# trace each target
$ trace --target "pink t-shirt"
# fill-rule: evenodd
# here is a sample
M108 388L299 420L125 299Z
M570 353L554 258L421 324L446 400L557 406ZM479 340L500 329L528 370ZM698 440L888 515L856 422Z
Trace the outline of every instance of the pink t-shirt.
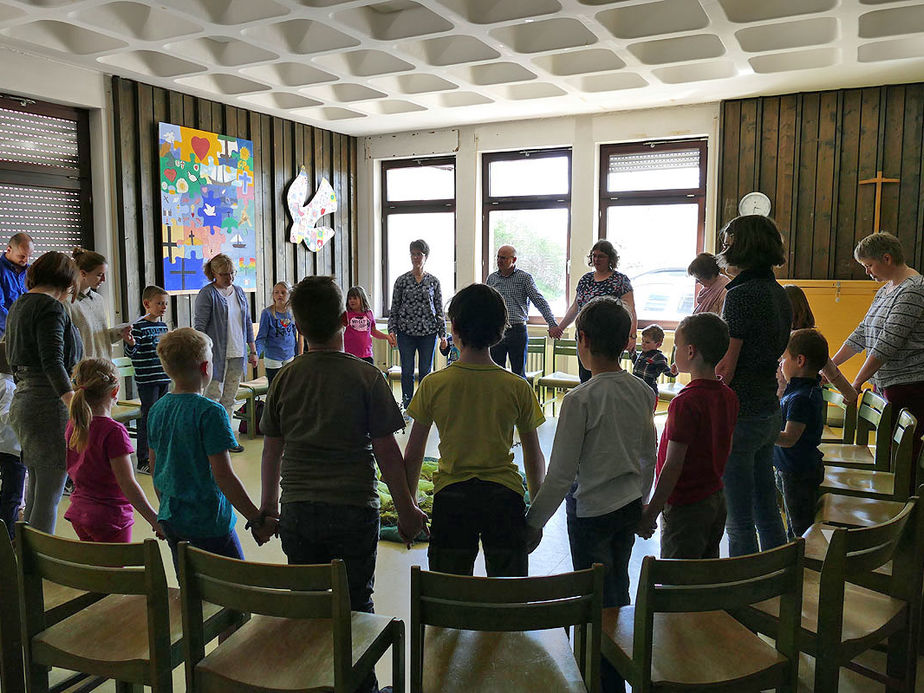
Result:
M87 526L120 530L132 526L134 522L134 512L132 506L123 493L112 470L110 460L134 452L126 427L111 418L96 416L91 421L87 448L81 454L68 446L67 453L67 473L74 483L74 490L70 499L70 506L64 515L67 520ZM65 438L69 441L73 428L73 423L68 421Z
M375 324L375 320L372 311L362 313L346 310L344 338L344 351L360 358L369 358L373 356L371 331Z

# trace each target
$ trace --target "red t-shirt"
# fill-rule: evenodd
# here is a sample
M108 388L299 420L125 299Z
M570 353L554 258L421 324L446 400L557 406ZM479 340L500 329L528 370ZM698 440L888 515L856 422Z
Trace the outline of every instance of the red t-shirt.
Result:
M739 409L738 399L733 390L720 381L697 379L688 384L670 403L666 425L661 437L655 473L659 476L667 455L668 440L688 445L682 472L667 503L674 506L691 504L702 500L723 488L722 476L731 448L733 433Z
M91 422L87 449L80 453L68 446L67 453L67 473L74 483L74 489L64 518L82 525L119 530L134 525L134 510L119 486L111 467L111 459L133 453L133 448L128 433L123 425L108 417L94 416ZM69 442L73 427L69 420L66 430L66 438Z

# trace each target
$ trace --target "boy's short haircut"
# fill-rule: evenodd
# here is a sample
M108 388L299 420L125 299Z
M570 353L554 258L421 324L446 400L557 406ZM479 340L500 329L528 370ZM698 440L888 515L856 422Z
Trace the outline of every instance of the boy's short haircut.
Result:
M642 337L649 339L657 343L663 342L665 335L664 330L656 323L645 328L641 333Z
M182 378L199 372L200 363L212 360L212 341L208 335L189 327L183 327L166 333L160 338L157 348L157 354L166 373L173 379Z
M581 310L576 319L575 326L578 336L583 333L591 354L614 361L620 358L627 344L631 327L631 316L621 301L612 297L605 296L592 299Z
M167 295L167 291L161 287L156 285L150 285L145 287L142 294L142 301L148 301L162 295Z
M889 253L894 265L901 265L905 263L903 248L898 238L888 232L878 232L865 237L859 241L854 250L854 256L857 261L868 260L882 261L885 255Z
M452 328L458 335L462 345L475 349L483 349L491 347L501 341L507 326L508 314L505 301L495 289L485 284L477 283L468 286L456 293L449 305L447 314L452 323Z
M291 292L290 305L299 330L310 343L324 343L330 341L342 328L342 318L344 311L344 303L342 291L331 276L310 276L301 280Z
M804 356L806 360L806 365L812 372L819 372L825 365L829 358L829 347L825 338L817 329L803 329L794 331L791 335L786 349L792 357Z
M726 355L730 341L728 324L716 314L707 312L691 315L683 319L675 330L675 343L679 336L688 344L693 345L701 356L706 364L714 367Z

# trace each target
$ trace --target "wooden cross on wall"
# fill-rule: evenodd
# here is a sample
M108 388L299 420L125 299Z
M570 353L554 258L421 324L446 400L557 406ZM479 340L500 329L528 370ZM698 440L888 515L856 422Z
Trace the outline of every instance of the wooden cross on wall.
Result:
M859 181L859 184L876 184L875 202L874 223L873 233L880 233L880 221L881 201L882 185L885 183L896 183L901 180L897 178L884 178L880 169L875 178L868 179Z

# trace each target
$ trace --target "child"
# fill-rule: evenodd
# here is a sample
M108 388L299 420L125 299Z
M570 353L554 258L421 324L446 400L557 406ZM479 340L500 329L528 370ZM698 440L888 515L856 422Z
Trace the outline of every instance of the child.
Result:
M152 407L149 418L149 456L154 486L160 500L158 518L176 563L177 544L181 541L222 556L243 559L243 554L235 529L235 516L232 505L248 519L247 527L256 529L275 522L265 520L232 469L229 451L237 445L225 408L202 395L212 376L212 343L208 335L191 328L180 328L163 336L157 348L161 363L173 382L173 391L162 398Z
M132 447L127 431L123 425L110 417L111 407L119 392L118 370L109 359L87 358L78 363L74 370L75 392L70 404L70 417L66 428L67 450L67 471L74 484L70 505L63 517L70 521L80 541L115 543L131 543L135 508L159 537L163 536L157 521L157 515L134 476L131 459Z
M739 408L737 395L715 375L715 366L725 354L729 345L728 325L714 313L700 313L685 318L675 331L675 363L680 372L690 373L691 381L670 403L665 427L661 439L656 470L657 480L651 501L644 507L638 533L646 539L653 534L658 516L663 511L661 535L661 558L719 558L719 544L725 530L726 510L722 477L731 447L733 431Z
M142 299L145 314L132 325L131 329L134 345L125 344L124 351L131 359L135 374L135 381L141 403L141 414L138 421L137 440L137 469L139 473L150 474L150 467L148 457L147 422L151 406L167 393L170 381L161 364L157 354L157 346L161 337L168 332L168 327L162 320L167 308L169 298L167 292L159 286L151 285L144 288Z
M293 360L296 354L296 333L295 324L289 309L289 300L290 290L287 282L279 282L273 286L273 303L262 311L258 333L255 341L257 356L263 356L268 385L272 383L280 368Z
M781 360L781 368L787 384L781 403L783 427L776 441L773 458L777 485L783 496L789 540L801 536L813 523L818 490L824 475L822 455L818 448L824 428L824 402L820 385L819 372L829 360L828 344L824 337L815 329L802 329L793 332Z
M416 490L430 426L435 422L440 438L439 469L434 478L433 516L428 554L430 570L472 576L480 538L484 550L487 576L527 576L528 558L523 481L511 453L514 425L519 430L530 497L535 497L544 476L545 464L536 429L545 419L532 388L525 380L493 363L488 349L502 339L507 322L506 303L496 290L484 284L473 284L457 292L448 309L454 343L460 348L460 359L445 369L424 377L407 410L414 422L404 455L411 473L408 479L412 493Z
M363 287L355 286L349 289L347 293L347 310L344 316L344 323L345 329L343 337L344 351L370 363L374 364L371 337L388 341L393 348L397 342L395 335L383 333L375 328L375 320L368 297Z
M447 366L459 360L461 354L457 346L455 346L452 336L448 335L446 341L446 347L440 347L440 352L447 360Z
M10 405L16 388L6 356L5 343L0 343L0 475L2 482L0 489L0 518L5 523L12 541L14 534L14 524L19 518L20 509L22 505L26 474L26 469L21 459L21 448L9 420Z
M642 333L641 351L634 358L634 365L633 374L647 383L655 393L655 407L657 403L657 398L659 393L657 379L662 374L677 375L676 366L671 366L668 360L660 350L664 339L664 330L657 324L645 328Z
M530 529L541 530L571 488L574 502L567 505L567 524L574 570L588 569L596 562L606 565L604 584L604 608L630 604L628 565L642 508L642 500L650 489L656 457L656 435L652 414L655 398L649 386L620 367L620 359L628 341L632 317L620 301L610 297L600 297L592 300L583 307L576 320L577 348L582 363L591 370L592 378L566 394L561 408L547 476L526 517ZM612 666L604 662L602 670L603 691L622 690L620 677Z

